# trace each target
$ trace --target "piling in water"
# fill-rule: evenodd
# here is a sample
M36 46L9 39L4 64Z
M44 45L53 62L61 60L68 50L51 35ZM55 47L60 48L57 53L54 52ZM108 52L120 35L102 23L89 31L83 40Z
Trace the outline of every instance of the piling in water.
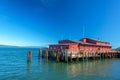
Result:
M56 54L56 61L59 62L60 58L60 51L58 50Z
M77 53L76 56L76 61L79 61L79 53Z
M68 50L66 48L65 53L65 62L68 62Z
M64 50L61 50L61 59L63 62L64 58Z
M38 54L38 60L40 60L41 53L41 49L39 49Z
M82 52L82 58L84 62L84 52Z
M27 58L27 62L31 62L31 58L32 52L30 51L28 51Z
M95 52L93 52L93 58L95 61Z
M72 63L72 51L70 54L70 60Z
M48 50L46 50L45 53L45 59L48 60Z
M101 61L101 52L99 52L100 59Z

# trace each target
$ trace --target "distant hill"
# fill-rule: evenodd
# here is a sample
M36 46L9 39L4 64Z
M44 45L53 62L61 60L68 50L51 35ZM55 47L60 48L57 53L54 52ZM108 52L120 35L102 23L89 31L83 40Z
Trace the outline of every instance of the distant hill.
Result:
M120 51L120 47L119 47L114 50Z
M0 48L18 48L18 46L14 46L8 45L0 45Z
M39 46L20 46L23 48L42 48L40 49L44 48L48 48L47 47Z

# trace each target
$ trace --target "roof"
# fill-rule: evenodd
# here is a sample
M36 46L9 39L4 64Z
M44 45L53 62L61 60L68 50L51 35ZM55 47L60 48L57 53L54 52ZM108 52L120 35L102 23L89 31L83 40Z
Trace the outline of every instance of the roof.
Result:
M96 45L91 43L81 41L73 40L67 40L72 42L74 43L69 43L57 44L58 45L63 45L66 44L64 45L70 44L79 43L77 44L88 45ZM64 41L64 40L63 39L63 41Z
M52 45L70 45L72 43L65 43L63 44L49 44Z
M84 39L88 39L98 42L108 43L110 42L104 42L104 41L91 38L83 38L80 40Z
M89 45L95 45L90 43L80 41L70 40L71 41L77 43Z

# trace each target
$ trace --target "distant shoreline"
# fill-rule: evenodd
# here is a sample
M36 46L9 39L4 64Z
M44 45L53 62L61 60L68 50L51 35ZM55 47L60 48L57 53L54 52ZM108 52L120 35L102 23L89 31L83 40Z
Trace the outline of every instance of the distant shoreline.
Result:
M47 48L48 47L36 46L17 46L5 45L0 45L0 48L35 48L39 49L43 48Z

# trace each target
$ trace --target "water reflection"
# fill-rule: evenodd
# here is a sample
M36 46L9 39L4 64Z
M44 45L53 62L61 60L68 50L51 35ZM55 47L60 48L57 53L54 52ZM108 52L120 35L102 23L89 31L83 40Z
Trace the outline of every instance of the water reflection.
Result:
M104 74L107 74L107 76L110 76L111 74L107 72L111 69L108 68L108 66L111 66L111 60L106 60L102 61L100 60L96 60L94 61L89 61L74 63L55 63L57 62L52 63L52 67L54 71L62 71L67 74L68 77L80 75L84 75L84 74L88 76L92 76L90 75L95 76L97 75L98 76L104 76ZM50 68L51 63L49 66Z
M26 71L27 69L27 74L30 74L31 62L28 62L27 60L27 66Z
M44 67L44 72L48 72L48 59L43 59Z
M38 62L33 66L37 66L36 71L37 71L41 74L42 71L43 73L44 65L44 61L41 57L39 60L38 58Z
M113 65L114 61L113 59L97 60L92 60L76 62L71 63L57 62L44 59L39 59L38 62L38 64L36 64L38 68L39 69L34 69L33 72L34 72L39 76L37 77L41 76L40 79L42 78L43 79L52 79L50 80L54 79L57 80L55 79L61 80L58 78L64 77L64 79L63 80L69 79L72 80L70 79L74 80L78 80L80 79L85 80L89 78L91 80L102 80L100 79L105 80L107 80L112 78L114 74L110 71L112 70L113 72L114 70L112 67L112 63ZM30 69L31 67L31 63L28 62L27 65L27 74L34 75L29 73L31 72L32 73ZM32 68L34 66L33 64Z
M40 63L40 58L38 58L38 70L40 70L40 65L41 61Z
M106 76L110 76L111 74L107 71L111 70L107 67L111 65L110 62L111 64L111 60L105 60L103 61L99 60L95 60L93 61L89 61L77 63L73 63L69 65L66 66L68 76L71 76L69 77L74 76L82 75L91 76L99 76L103 77Z

